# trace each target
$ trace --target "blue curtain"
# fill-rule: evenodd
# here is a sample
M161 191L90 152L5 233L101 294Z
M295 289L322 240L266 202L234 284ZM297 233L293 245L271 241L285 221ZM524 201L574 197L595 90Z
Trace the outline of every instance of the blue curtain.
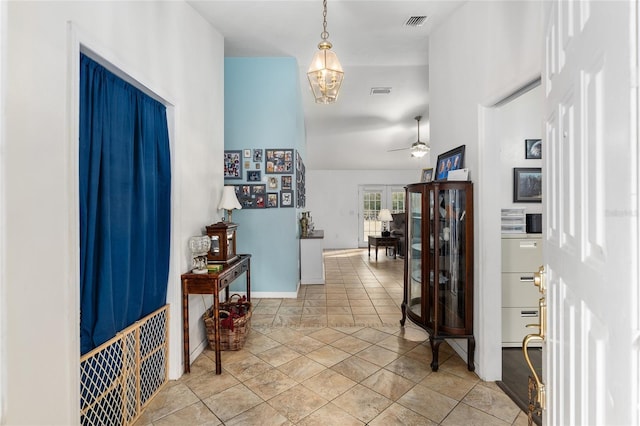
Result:
M82 54L80 80L80 139L79 144L81 288L81 353L85 353L113 337L119 331L166 304L170 240L170 154L166 110L164 106L108 71L94 61Z

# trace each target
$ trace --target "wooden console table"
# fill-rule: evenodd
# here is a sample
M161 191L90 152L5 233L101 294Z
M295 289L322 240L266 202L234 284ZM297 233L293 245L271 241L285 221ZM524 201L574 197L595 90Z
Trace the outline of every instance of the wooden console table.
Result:
M229 296L229 285L243 273L246 272L246 280L247 300L250 301L250 261L251 255L247 254L240 254L238 260L225 265L220 272L204 274L185 273L181 276L182 286L183 341L183 353L184 373L190 373L189 326L189 294L212 294L214 302L215 348L215 356L216 374L221 374L221 353L219 311L220 302L219 299L219 292L224 288L226 300Z
M370 235L368 238L368 256L370 257L371 246L373 245L375 248L376 262L378 258L378 247L393 247L394 251L394 259L396 258L398 249L399 239L398 237L389 236L387 237Z

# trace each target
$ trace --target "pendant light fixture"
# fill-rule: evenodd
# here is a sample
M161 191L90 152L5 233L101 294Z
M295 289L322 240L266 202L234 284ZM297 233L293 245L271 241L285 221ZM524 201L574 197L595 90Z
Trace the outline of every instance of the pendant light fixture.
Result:
M410 149L411 155L413 157L420 158L424 156L430 151L430 147L425 143L420 140L420 131L419 124L422 117L420 116L416 116L415 119L417 121L418 127L417 137L417 141L413 143Z
M315 102L327 104L336 102L344 74L341 66L336 54L330 50L333 46L328 40L329 34L327 31L327 0L323 0L323 32L320 34L322 39L318 46L319 51L315 54L307 73L308 79L315 98Z

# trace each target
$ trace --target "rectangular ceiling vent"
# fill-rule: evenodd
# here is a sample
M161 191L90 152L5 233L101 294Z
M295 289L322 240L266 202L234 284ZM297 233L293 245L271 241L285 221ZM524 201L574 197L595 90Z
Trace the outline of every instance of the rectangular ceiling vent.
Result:
M371 87L370 95L387 95L391 93L391 87L373 87L372 89Z
M422 26L426 20L428 16L412 16L406 21L405 26L416 27Z

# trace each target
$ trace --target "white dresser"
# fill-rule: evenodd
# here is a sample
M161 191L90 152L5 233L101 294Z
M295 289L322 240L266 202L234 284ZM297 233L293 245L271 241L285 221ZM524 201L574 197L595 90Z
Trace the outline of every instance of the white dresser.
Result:
M535 328L527 328L526 324L539 324L539 308L538 303L541 295L534 283L534 274L542 264L542 234L502 234L502 341L503 347L521 347L524 336L539 331Z

